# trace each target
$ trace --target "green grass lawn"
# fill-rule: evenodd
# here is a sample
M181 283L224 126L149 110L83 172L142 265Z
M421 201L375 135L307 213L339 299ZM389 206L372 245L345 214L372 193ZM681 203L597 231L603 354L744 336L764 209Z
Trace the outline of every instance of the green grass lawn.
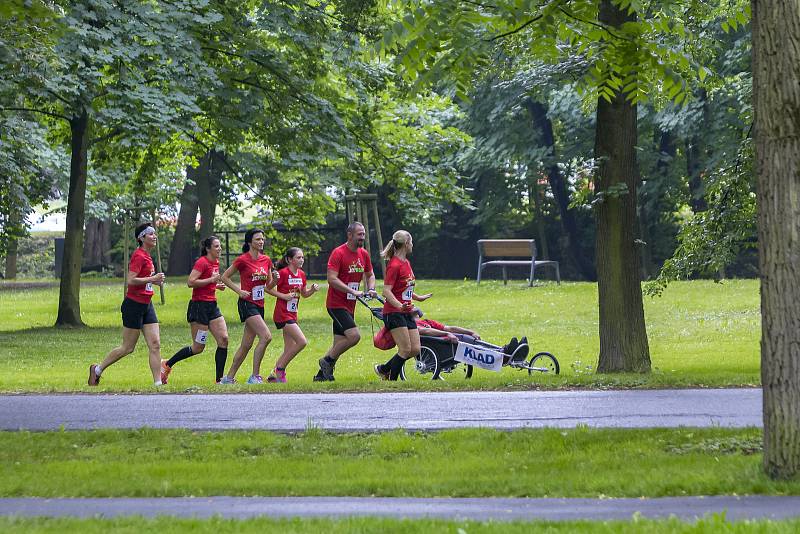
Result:
M743 521L732 523L716 514L698 521L684 522L674 519L655 521L638 518L631 522L615 521L598 522L584 521L544 522L491 522L424 520L399 520L372 518L353 518L344 520L306 519L283 520L263 518L240 521L225 520L220 518L208 520L161 518L151 520L138 518L104 519L34 519L0 518L0 529L9 534L22 533L43 533L62 534L66 532L97 533L104 534L108 532L123 533L157 532L163 534L188 532L218 534L225 532L248 533L273 533L288 534L316 532L329 534L348 533L412 534L432 532L454 534L622 533L632 532L657 534L664 533L710 534L729 533L779 533L794 534L800 527L800 521Z
M761 431L757 429L579 429L540 429L509 432L486 429L461 429L430 433L385 432L378 433L336 434L315 430L289 435L257 431L200 432L144 429L131 431L109 430L32 433L0 432L0 497L137 497L230 495L251 496L528 497L648 497L694 495L799 494L800 481L771 481L761 472Z
M534 351L546 350L558 356L563 373L559 377L528 376L526 372L505 368L500 374L477 370L472 380L464 380L461 372L452 373L444 382L392 384L377 381L371 366L391 356L372 347L370 336L379 326L362 306L358 308L356 318L362 330L362 343L345 354L337 368L336 383L311 383L317 360L331 344L331 324L324 307L324 291L301 303L300 323L310 343L288 369L288 385L238 386L223 390L213 384L213 340L206 352L177 365L166 391L354 391L420 388L437 390L468 389L506 389L584 387L662 387L758 385L760 322L757 280L732 280L720 284L708 281L679 282L670 285L662 298L645 298L645 311L654 371L651 375L595 375L598 348L597 285L585 283L544 284L533 289L518 281L505 286L497 280L477 285L471 280L459 281L422 281L418 289L435 294L423 307L427 315L442 322L476 328L485 339L502 345L512 336L528 335ZM21 290L0 290L0 361L5 365L0 391L78 391L90 389L85 385L88 364L101 361L106 352L119 343L121 330L119 308L122 297L121 283L87 282L82 289L82 315L89 328L73 330L52 329L57 309L58 287ZM191 292L182 279L170 279L166 287L167 305L155 305L161 324L163 357L167 358L190 341L184 312ZM137 350L107 371L99 391L152 391L144 344L141 340ZM232 355L242 335L234 295L229 291L220 294L220 306L229 324ZM283 345L279 332L272 328L275 338L266 355L261 374L267 375ZM248 377L251 365L249 357L237 377L242 381Z

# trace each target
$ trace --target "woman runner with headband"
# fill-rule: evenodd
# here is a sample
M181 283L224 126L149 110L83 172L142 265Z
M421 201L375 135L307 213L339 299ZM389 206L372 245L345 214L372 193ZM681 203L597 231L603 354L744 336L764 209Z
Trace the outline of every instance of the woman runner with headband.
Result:
M305 348L307 341L300 327L297 323L299 300L300 296L307 298L314 294L320 287L315 283L308 287L306 275L301 268L304 262L304 255L302 249L295 247L290 247L278 263L277 286L268 292L276 298L273 319L277 329L283 331L284 349L277 361L275 368L268 378L268 382L287 382L285 369L297 354Z
M264 299L266 292L277 284L277 280L273 275L273 265L269 256L263 254L265 235L262 229L250 229L245 234L245 242L242 248L243 252L220 277L224 283L239 295L238 309L241 322L245 325L241 343L234 355L233 361L227 375L221 379L220 384L231 384L235 382L235 375L249 352L257 336L260 341L253 352L253 374L247 379L247 384L262 384L263 380L260 374L260 366L266 349L272 339L271 334L264 320ZM240 286L236 285L230 278L236 270L240 274Z
M216 369L215 380L218 384L223 376L227 357L228 335L226 322L217 304L216 291L225 289L225 285L221 280L219 270L219 259L221 252L221 244L219 238L212 235L202 242L201 256L195 263L186 283L192 289L192 296L187 308L187 320L190 324L192 344L181 349L168 360L161 360L161 382L165 384L175 364L194 355L204 351L209 331L216 341L215 364Z
M130 258L127 275L127 292L121 308L123 326L122 345L110 351L100 364L91 364L89 370L88 385L95 386L99 384L102 373L110 366L125 356L133 352L136 346L140 332L143 334L148 347L150 366L155 386L161 386L160 330L158 320L151 300L154 293L153 285L162 286L166 276L162 273L156 274L150 252L155 248L157 241L156 230L149 222L136 227L134 235L139 245Z
M398 230L393 235L392 241L389 242L381 253L382 257L388 260L384 280L383 294L384 298L383 317L385 325L390 332L399 352L384 364L377 364L374 368L377 375L384 380L397 380L405 361L418 355L421 349L419 333L416 325L413 301L424 301L431 297L431 294L418 295L414 292L415 278L408 259L414 247L410 233L404 230Z

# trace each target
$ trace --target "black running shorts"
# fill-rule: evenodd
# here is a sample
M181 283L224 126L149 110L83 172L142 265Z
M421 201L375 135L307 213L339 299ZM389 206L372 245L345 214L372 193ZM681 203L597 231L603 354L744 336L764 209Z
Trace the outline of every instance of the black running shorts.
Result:
M344 336L346 331L357 327L354 321L354 317L348 310L340 308L326 308L329 315L333 320L333 334L336 335Z
M281 322L276 322L274 323L277 329L280 330L284 328L287 324L297 324L297 321L293 320L287 320L289 321Z
M122 316L123 326L127 328L141 330L145 324L159 323L152 302L147 304L140 303L126 297L123 301L120 309Z
M191 300L188 305L187 312L187 322L192 323L196 323L208 326L210 322L223 316L218 306L216 301L195 301Z
M243 324L250 316L260 315L264 319L264 308L256 305L248 301L246 301L240 298L238 301L238 309L240 320Z
M414 318L414 314L398 313L386 313L383 318L387 329L391 331L396 328L406 328L410 330L417 329L416 322Z

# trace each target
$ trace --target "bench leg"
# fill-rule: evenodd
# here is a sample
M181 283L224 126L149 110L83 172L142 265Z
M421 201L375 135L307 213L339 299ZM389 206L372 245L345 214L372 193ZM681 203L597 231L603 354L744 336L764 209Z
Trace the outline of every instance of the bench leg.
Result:
M502 268L503 273L503 277L504 285L507 285L508 278L507 273L507 268L508 267L504 266Z
M479 286L481 279L481 275L483 267L483 266L479 259L479 263L477 273L477 283Z
M561 283L559 268L559 264L557 262L555 265L555 272L558 285L562 284Z
M530 272L529 281L528 287L533 287L534 277L535 266L533 262L531 264L531 268Z

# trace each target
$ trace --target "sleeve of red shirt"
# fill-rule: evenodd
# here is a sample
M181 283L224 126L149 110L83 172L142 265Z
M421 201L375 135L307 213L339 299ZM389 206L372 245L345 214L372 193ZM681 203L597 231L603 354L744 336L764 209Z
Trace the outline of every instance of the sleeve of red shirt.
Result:
M397 277L400 270L393 266L391 267L387 267L386 274L384 278L384 282L383 282L385 286L390 286L394 287L394 286L397 281Z
M445 325L436 321L429 319L427 319L427 321L430 325L430 327L435 329L444 331L445 329Z
M144 263L144 259L141 255L137 255L131 258L129 267L129 271L137 274L137 278L139 273L142 269Z
M201 256L194 264L193 266L193 270L195 270L201 273L201 275L204 269L203 260L204 257Z
M338 248L330 255L327 266L327 269L332 270L339 271L341 262L341 259Z

